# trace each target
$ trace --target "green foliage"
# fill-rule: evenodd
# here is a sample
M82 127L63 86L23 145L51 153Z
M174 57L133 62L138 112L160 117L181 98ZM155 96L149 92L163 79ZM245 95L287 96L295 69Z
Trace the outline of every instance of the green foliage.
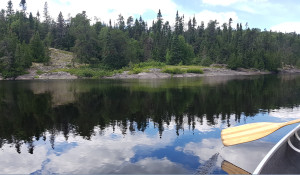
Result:
M167 66L162 69L163 74L164 73L177 74L192 73L199 74L203 74L203 71L201 66Z
M202 69L200 68L192 68L194 67L186 69L186 72L189 73L202 74L204 73Z
M70 28L70 34L74 39L75 37L75 44L73 50L75 54L78 61L82 63L85 63L98 64L100 60L100 55L99 50L101 50L99 46L99 42L97 39L97 35L95 30L90 25L90 21L87 16L85 12L77 14L75 18L72 18Z
M46 73L41 70L37 70L36 73L38 75L43 75L41 74Z
M142 62L134 65L135 68L161 68L165 66L167 64L160 62L152 61L148 61L146 62Z
M186 70L184 69L182 69L178 67L165 67L167 68L163 68L162 71L163 73L176 74L182 74L186 73Z
M299 70L300 68L300 60L298 60L296 64L296 66Z
M208 57L206 57L202 59L200 64L203 66L209 66L214 62Z
M228 66L230 68L234 70L238 68L242 67L242 59L241 55L236 56L235 54L232 54L229 59Z
M171 47L171 49L169 52L168 51L166 56L168 64L175 65L181 63L185 65L191 63L192 58L194 58L194 52L192 46L185 42L185 40L183 36L181 35L177 36L174 36Z
M115 73L114 72L106 69L97 68L85 67L82 67L78 68L62 69L58 69L54 71L62 71L67 72L74 75L81 77L96 78L100 78L106 76L111 76Z
M102 41L103 39L103 48L102 53L103 63L107 65L112 68L116 68L119 69L128 65L130 58L128 57L129 55L125 53L129 50L128 46L128 39L124 32L118 29L108 29L108 30L104 35Z
M36 32L33 36L30 41L30 46L32 53L33 61L37 62L41 62L45 63L49 61L49 57L47 49L44 45L41 39L40 38L39 32Z
M144 69L142 68L138 68L134 67L130 72L129 70L129 74L138 74L144 71Z

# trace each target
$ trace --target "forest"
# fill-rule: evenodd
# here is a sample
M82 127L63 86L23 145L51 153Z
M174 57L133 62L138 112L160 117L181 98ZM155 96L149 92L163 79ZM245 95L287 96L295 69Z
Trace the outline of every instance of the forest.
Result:
M276 71L286 65L300 67L300 35L296 33L286 33L263 30L256 28L249 28L247 24L238 23L234 27L232 19L228 19L228 23L220 24L217 20L212 20L205 25L203 21L198 23L195 18L187 19L177 11L174 20L174 26L168 21L164 21L162 12L158 9L157 19L148 25L141 16L135 19L131 16L126 19L120 14L115 22L106 23L98 21L92 23L85 11L67 19L60 12L54 20L49 14L47 1L46 1L41 15L39 10L35 15L27 11L26 0L21 0L19 5L22 9L15 12L13 2L9 0L5 8L1 7L0 16L0 72L3 77L15 77L22 74L35 62L47 64L50 58L49 53L49 47L73 52L75 56L75 61L86 64L92 67L100 67L111 70L119 69L134 64L150 61L160 62L170 65L197 65L208 66L212 64L226 64L229 69L246 68L254 68L260 70ZM42 15L44 20L40 20Z

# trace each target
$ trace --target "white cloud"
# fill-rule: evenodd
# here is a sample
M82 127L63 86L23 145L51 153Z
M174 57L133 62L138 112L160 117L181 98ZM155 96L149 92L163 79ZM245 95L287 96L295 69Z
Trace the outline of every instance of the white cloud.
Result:
M202 1L204 4L215 5L228 6L232 4L234 4L240 2L244 2L247 0L202 0Z
M299 107L291 108L282 108L274 110L270 112L269 111L269 115L275 117L280 118L285 121L287 120L294 119L298 119L300 115L300 105Z
M19 155L16 151L15 148L10 146L11 145L5 145L1 148L0 155L1 159L0 160L0 174L29 174L41 168L41 164L46 158L47 149L44 145L38 146L36 146L34 150L35 154L30 154L27 152L27 148L24 144L21 148L21 152Z
M270 29L273 31L275 31L279 32L279 31L284 33L288 33L293 32L300 33L300 22L283 22L285 23L281 23L271 27Z
M160 174L169 173L188 173L181 165L172 162L166 158L159 159L150 157L139 160L136 162L130 162L130 159L135 156L135 149L137 146L141 146L145 149L153 150L166 147L168 145L172 144L177 137L175 132L168 132L167 127L164 133L164 139L160 139L158 133L152 136L142 132L138 132L133 135L129 134L123 136L120 128L116 127L114 132L112 127L108 127L105 131L103 135L96 134L90 138L92 139L88 141L80 136L70 136L66 142L62 133L56 136L55 143L56 150L52 150L50 147L49 140L45 140L47 144L38 144L34 150L34 154L29 154L25 145L21 146L21 154L18 154L15 149L8 144L3 146L0 152L0 174L9 174L14 173L25 174L29 174L33 172L38 172L47 174L50 173L85 174L114 173L125 172L129 174L134 172L143 174L146 173L156 173ZM100 129L95 127L94 132L99 133ZM51 134L47 133L47 138L49 138ZM64 146L66 145L74 145L72 146Z
M253 172L256 167L263 158L273 146L273 143L258 141L251 142L246 144L242 144L229 147L224 147L220 139L204 139L199 143L191 142L185 145L186 146L182 149L184 153L193 155L198 156L201 164L205 164L211 157L217 153L219 153L219 157L216 165L220 165L223 160L226 160L236 165L237 166L242 168L249 172Z

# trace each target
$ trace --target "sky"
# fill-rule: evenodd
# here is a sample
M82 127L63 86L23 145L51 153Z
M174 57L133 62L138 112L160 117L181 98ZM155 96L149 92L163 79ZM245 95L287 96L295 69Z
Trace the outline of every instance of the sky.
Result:
M220 27L224 22L228 23L229 18L233 18L233 24L240 23L245 27L247 23L249 28L257 28L283 32L295 32L300 33L300 2L297 0L83 0L47 0L48 6L48 10L52 18L56 19L60 11L61 11L66 19L69 15L73 17L78 13L86 10L87 16L93 21L97 20L107 22L111 19L112 23L116 22L119 14L123 15L126 20L130 16L137 18L141 17L151 25L153 20L155 19L159 9L160 9L164 20L174 24L176 12L178 10L180 16L184 14L186 24L189 19L195 17L199 26L203 20L206 26L209 20L218 20ZM27 0L27 12L32 12L35 17L37 10L42 14L46 0ZM12 0L15 10L20 10L19 4L21 0ZM8 0L0 0L0 9L6 9L7 3Z

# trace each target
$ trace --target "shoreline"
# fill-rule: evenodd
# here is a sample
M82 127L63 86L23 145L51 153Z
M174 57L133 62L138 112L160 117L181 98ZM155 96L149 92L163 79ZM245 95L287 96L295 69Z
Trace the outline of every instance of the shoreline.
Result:
M150 69L149 72L143 72L136 74L129 74L128 70L122 73L116 74L112 76L98 78L100 79L157 79L178 78L201 77L208 77L231 76L242 76L261 75L272 74L272 72L266 71L262 71L250 69L243 69L233 70L225 68L212 68L203 68L203 74L189 73L180 74L176 74L162 73L160 69ZM21 75L16 78L12 78L4 79L0 76L0 80L57 80L63 80L84 79L90 79L85 77L78 77L69 73L65 72L58 72L44 73L37 76L36 71L29 70L29 74ZM300 69L281 69L278 74L300 74Z
M21 75L15 78L9 78L5 79L0 76L0 80L61 80L84 79L94 79L87 77L79 77L63 71L55 71L61 69L67 69L72 65L79 68L80 64L78 63L73 63L73 54L70 52L62 51L54 48L50 48L50 59L49 64L45 65L41 63L32 63L32 66L27 70L28 74ZM203 70L203 74L191 73L178 74L162 73L162 70L157 68L152 68L148 69L143 72L137 74L133 74L128 71L123 71L125 72L115 74L111 76L101 77L96 79L158 79L177 78L200 77L211 77L234 76L245 76L258 75L273 74L273 72L266 71L262 71L255 69L246 69L240 68L236 70L233 70L226 68L226 65L218 65L214 64L209 67L200 68ZM281 70L280 68L278 74L300 74L300 69L295 68L292 66L285 65Z
M256 75L271 74L271 72L263 71L257 71L245 69L236 70L232 70L224 68L203 68L203 74L190 73L178 74L174 74L164 73L160 72L160 69L153 69L148 72L144 72L137 74L128 74L128 72L124 72L120 74L116 74L112 76L108 77L102 77L105 79L156 79L175 78L179 78L200 77L206 77L227 76L248 75Z

